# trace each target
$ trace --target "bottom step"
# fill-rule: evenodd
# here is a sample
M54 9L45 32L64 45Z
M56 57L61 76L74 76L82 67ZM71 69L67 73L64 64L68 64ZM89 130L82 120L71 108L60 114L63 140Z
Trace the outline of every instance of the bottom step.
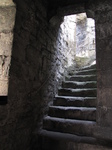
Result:
M47 130L52 131L66 133L74 134L82 136L93 136L94 131L96 126L96 122L94 121L86 121L82 120L68 119L59 118L47 116L47 117L44 118L43 124L43 128Z
M96 144L96 139L92 137L80 136L79 136L72 134L66 133L56 132L44 130L43 129L39 131L38 134L42 136L51 138L57 140L62 140L73 141L79 143L84 142L82 143Z
M37 140L36 143L37 144L39 145L32 150L112 150L112 148L111 148L101 145L101 143L97 143L99 142L94 138L90 137L80 136L69 134L57 132L49 131L45 130L42 130L38 131L38 133L35 133L35 136L39 137L38 138L34 140Z

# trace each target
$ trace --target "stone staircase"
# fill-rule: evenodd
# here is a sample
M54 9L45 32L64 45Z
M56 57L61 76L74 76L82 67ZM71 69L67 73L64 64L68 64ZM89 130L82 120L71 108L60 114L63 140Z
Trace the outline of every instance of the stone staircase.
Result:
M76 71L68 76L62 84L62 89L61 87L58 91L58 95L56 96L52 106L49 107L49 109L48 116L45 117L43 121L43 129L39 131L39 140L40 146L39 150L64 150L62 149L69 150L78 150L82 142L82 146L80 150L92 150L94 146L94 149L99 150L98 146L95 146L96 142L96 140L94 137L94 130L96 126L96 100L97 92L96 69L96 65L91 66L83 68L83 69ZM84 148L84 143L89 145L88 146L88 147L92 146L92 148Z

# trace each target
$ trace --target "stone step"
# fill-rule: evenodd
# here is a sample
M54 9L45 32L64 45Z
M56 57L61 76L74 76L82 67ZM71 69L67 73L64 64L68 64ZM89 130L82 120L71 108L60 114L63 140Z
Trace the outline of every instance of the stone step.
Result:
M91 75L96 74L96 69L90 69L88 70L84 70L76 71L76 75Z
M80 70L87 70L92 69L96 69L96 64L88 66L86 66L79 69Z
M73 75L75 76L67 77L64 79L67 81L76 81L80 82L81 80L81 82L88 81L97 81L97 76L95 75Z
M69 72L69 75L91 75L96 74L96 69L90 69L86 70L78 70L71 72Z
M61 96L69 96L82 97L96 97L97 93L97 92L96 88L81 89L74 89L66 88L62 88L58 90L58 95Z
M78 136L74 134L65 133L50 131L46 130L42 129L38 131L39 132L35 134L38 135L39 135L40 139L42 137L46 138L44 137L49 138L50 138L50 143L52 138L53 139L57 141L57 140L61 141L65 141L64 145L67 141L69 141L78 143L82 143L95 144L97 143L97 140L95 138L86 136ZM43 143L44 145L46 144L44 143ZM50 145L52 144L51 142ZM53 148L54 150L54 147Z
M86 120L95 121L96 119L96 108L79 107L71 107L55 106L51 106L49 107L49 111L48 115L52 117L57 117L59 118L72 119Z
M89 81L83 82L69 81L65 81L62 83L62 87L65 88L75 88L73 89L80 88L96 88L97 86L97 82L95 81Z
M94 121L89 121L79 120L69 119L65 119L53 117L48 116L44 118L43 127L45 129L51 131L66 133L74 134L78 135L87 136L93 136L94 131L96 124L96 122Z
M40 131L35 131L33 134L33 143L34 141L33 148L34 146L33 150L112 150L112 147L109 147L105 141L100 141L93 137L87 136L79 136L72 134L57 132L44 130L42 129L38 130Z
M83 107L96 107L96 97L76 97L62 96L55 96L55 98L53 102L53 105L56 106L68 106Z

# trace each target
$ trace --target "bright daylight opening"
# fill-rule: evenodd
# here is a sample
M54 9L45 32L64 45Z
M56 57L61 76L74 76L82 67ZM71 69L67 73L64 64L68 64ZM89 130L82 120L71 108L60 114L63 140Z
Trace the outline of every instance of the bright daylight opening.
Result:
M66 44L68 47L67 57L68 67L74 66L75 64L75 67L81 67L91 65L95 63L96 63L96 59L95 42L95 23L93 19L91 18L87 18L86 13L83 13L79 14L67 16L64 17L64 21L61 25L62 30L65 36L65 38L67 42Z

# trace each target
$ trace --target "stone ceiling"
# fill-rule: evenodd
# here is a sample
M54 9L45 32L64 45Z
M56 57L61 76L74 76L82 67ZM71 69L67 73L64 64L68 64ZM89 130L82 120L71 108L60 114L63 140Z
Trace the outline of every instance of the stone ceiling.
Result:
M61 7L71 5L82 3L86 2L88 0L48 0L49 6L54 7Z
M49 19L56 15L58 11L62 16L64 16L73 14L82 13L80 12L85 12L85 3L89 0L47 0L48 4L48 17Z

